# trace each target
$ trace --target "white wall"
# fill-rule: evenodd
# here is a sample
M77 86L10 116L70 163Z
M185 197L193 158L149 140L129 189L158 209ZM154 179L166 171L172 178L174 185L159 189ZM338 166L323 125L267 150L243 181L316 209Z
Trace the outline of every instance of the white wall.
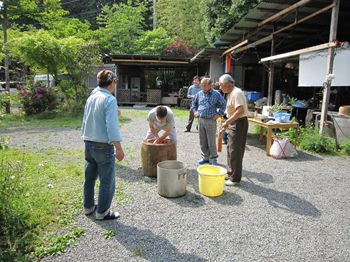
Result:
M325 81L326 75L328 50L322 50L320 51L312 52L300 55L299 60L299 86L309 87L322 86ZM350 48L346 49L337 48L335 57L334 62L333 73L336 75L332 82L332 86L350 86Z
M223 74L222 69L223 65L222 64L223 58L219 56L212 56L210 60L210 74L209 72L210 78L215 82L213 83L218 82L220 76Z

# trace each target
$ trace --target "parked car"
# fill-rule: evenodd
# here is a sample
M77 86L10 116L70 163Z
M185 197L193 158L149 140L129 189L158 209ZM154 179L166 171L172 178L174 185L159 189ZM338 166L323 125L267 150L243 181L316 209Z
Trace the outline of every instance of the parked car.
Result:
M34 80L35 82L39 81L41 82L48 87L54 87L56 84L54 79L52 75L43 74L41 75L35 75Z

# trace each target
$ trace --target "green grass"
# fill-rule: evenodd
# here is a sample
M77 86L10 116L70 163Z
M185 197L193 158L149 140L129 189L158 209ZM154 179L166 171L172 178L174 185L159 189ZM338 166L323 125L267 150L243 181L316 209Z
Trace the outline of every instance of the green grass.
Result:
M0 128L8 129L23 128L73 128L77 129L81 128L82 120L82 114L75 114L58 112L44 113L32 116L25 116L22 112L18 112L9 115L5 114L0 115ZM120 123L130 120L124 116L120 117Z
M134 250L133 248L133 253L135 257L142 257L142 249L138 247L137 246Z
M80 128L82 120L82 115L74 115L66 113L45 113L33 116L25 116L22 112L18 112L8 115L4 114L0 116L0 128L4 128L8 129L19 128L42 127L53 128Z
M104 231L103 234L102 234L105 239L108 239L115 236L116 235L115 232L108 230L110 231Z
M85 234L85 230L79 227L76 227L70 232L66 234L60 235L56 237L53 237L48 245L42 245L36 248L35 251L35 256L40 258L48 255L55 254L62 254L66 247L70 246L74 244L75 244L76 239Z
M146 119L148 114L148 111L151 109L133 109L127 108L129 109L123 108L119 108L121 112L121 116L126 117L126 118L131 120L136 119Z
M119 181L117 178L117 184L115 194L115 198L117 203L120 204L124 204L130 201L131 200L131 196L126 193L126 190L128 186L128 183L124 181ZM120 169L116 171L118 172Z
M122 115L129 119L146 119L149 111L153 108L149 107L148 107L144 109L119 108L122 114ZM171 108L174 114L175 120L178 119L186 120L188 119L189 111L190 110L178 108Z
M189 115L189 110L178 108L174 108L176 109L172 109L172 110L176 119L177 118L184 120L187 120Z
M78 237L84 234L85 230L75 225L75 217L82 209L82 185L84 180L83 159L83 152L79 150L70 150L56 147L52 147L35 153L27 150L9 149L0 151L0 222L2 226L0 232L0 260L25 260L63 252L66 247L72 245ZM116 200L118 204L127 202L130 198L125 191L128 183L117 181Z
M341 152L343 155L347 155L350 156L350 140L347 141L341 145Z
M82 113L78 114L74 114L67 112L48 112L32 116L25 116L23 112L18 111L11 114L0 114L0 128L3 129L28 128L73 128L77 129L81 127L82 119ZM122 115L120 118L120 123L122 124L129 120L136 119L146 119L150 108L140 110L138 109L132 109L120 108ZM175 108L172 110L176 119L180 119L185 120L188 118L188 110Z

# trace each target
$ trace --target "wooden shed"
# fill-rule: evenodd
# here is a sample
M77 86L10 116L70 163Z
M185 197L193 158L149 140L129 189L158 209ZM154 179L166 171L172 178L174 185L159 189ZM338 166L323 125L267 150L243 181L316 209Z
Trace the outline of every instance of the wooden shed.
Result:
M333 66L335 54L340 54L341 50L346 49L350 36L350 1L344 0L263 0L253 8L235 25L219 38L216 44L222 46L230 43L228 48L221 54L223 62L227 55L233 63L230 72L238 84L247 90L261 91L268 99L268 104L272 106L274 99L274 90L279 89L284 89L296 96L312 97L316 93L321 93L320 103L322 108L321 130L331 101L338 107L345 104L349 104L350 96L350 83L335 87L336 91L331 96L331 89L333 77ZM324 74L318 76L322 84L318 86L310 86L304 87L300 85L299 67L300 63L300 55L309 53L318 55L321 50L326 50L324 69ZM311 68L311 74L317 74L316 68ZM348 59L344 67L349 68L350 64Z
M119 104L133 104L156 105L160 104L175 105L179 104L178 94L180 89L185 86L188 87L191 83L193 76L198 74L201 69L201 64L191 64L189 58L146 55L110 55L104 59L104 63L111 63L115 64L118 78L117 98Z

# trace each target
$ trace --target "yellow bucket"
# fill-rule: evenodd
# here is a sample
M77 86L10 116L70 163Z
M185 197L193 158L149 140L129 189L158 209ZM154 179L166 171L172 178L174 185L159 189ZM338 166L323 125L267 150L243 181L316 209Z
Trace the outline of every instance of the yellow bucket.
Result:
M197 168L199 185L199 189L200 193L206 196L214 197L222 195L224 190L225 174L226 176L227 170L221 166L203 165Z

